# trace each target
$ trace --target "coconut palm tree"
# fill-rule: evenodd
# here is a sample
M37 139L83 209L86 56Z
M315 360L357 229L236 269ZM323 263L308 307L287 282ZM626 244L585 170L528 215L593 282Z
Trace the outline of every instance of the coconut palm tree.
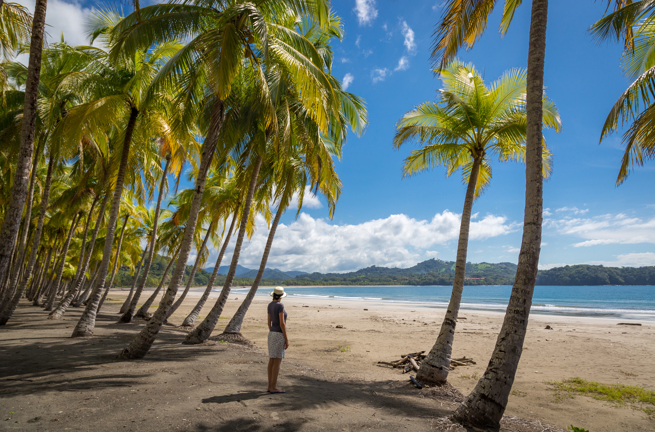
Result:
M623 140L626 145L616 182L617 186L624 182L635 165L643 165L645 159L655 159L655 92L653 91L655 82L655 62L652 54L655 43L655 0L642 0L624 3L617 10L600 20L592 26L592 33L601 40L625 37L626 45L622 60L624 71L632 81L629 87L618 99L610 111L602 128L600 141L617 130L619 123L631 125L623 136Z
M25 90L25 98L20 139L20 149L16 165L14 179L8 204L4 214L4 218L0 232L0 281L4 281L8 271L10 271L10 264L22 217L23 209L27 195L28 183L32 162L37 112L37 102L39 82L41 67L41 56L44 44L44 31L47 0L36 0L35 9L32 26L28 72ZM2 12L4 16L7 9Z
M543 213L543 177L542 112L546 33L548 13L548 0L532 0L532 6L528 53L526 104L526 198L522 241L516 276L505 317L492 357L487 369L474 389L456 411L454 418L460 422L485 427L497 427L506 407L523 346L538 267L540 250ZM435 63L442 67L453 59L463 44L470 48L483 34L489 17L495 6L496 1L471 0L467 1L447 0L443 7L442 17L436 31L432 56ZM502 33L506 32L521 1L505 0L500 29Z
M453 61L444 69L438 71L444 85L440 91L436 102L425 103L408 113L398 122L394 145L398 148L408 141L415 140L423 144L422 148L413 152L405 161L404 175L410 175L439 166L445 166L448 176L461 169L467 187L462 214L452 294L437 341L417 373L417 380L433 384L442 384L446 382L449 370L456 323L464 285L470 221L473 203L491 179L490 156L496 156L501 162L512 160L522 163L525 157L526 121L525 99L526 85L525 71L515 70L506 73L489 87L472 64ZM561 125L559 115L553 103L544 94L543 105L543 119L546 126L559 130ZM542 152L544 160L544 176L548 176L550 154L544 144Z
M269 24L280 16L292 16L315 15L321 24L325 24L328 16L328 6L325 0L300 0L292 2L281 0L267 0L256 5L240 0L232 0L227 2L199 1L183 4L157 5L140 9L140 19L135 16L128 16L118 34L115 53L128 52L150 46L157 41L173 38L190 41L170 63L165 70L168 74L161 74L164 80L173 80L182 75L186 77L181 100L189 108L182 111L183 116L201 117L206 133L191 207L180 254L168 288L156 313L139 335L119 356L124 359L141 358L147 353L169 311L182 278L196 225L207 174L224 125L224 116L229 110L233 84L248 70L247 78L256 85L252 88L265 115L258 118L265 128L274 123L274 114L264 77L265 69L263 65L273 60L283 62L293 71L298 79L296 84L303 87L304 102L309 106L317 106L314 115L321 116L323 128L327 127L323 102L324 96L324 77L308 65L301 42L293 34L274 39L269 32ZM261 162L261 157L250 152L253 161L252 194ZM222 159L237 140L225 140ZM240 228L237 243L240 247L245 231L245 221ZM246 198L244 214L249 214L250 199ZM231 282L236 266L232 266L227 278ZM208 115L196 116L202 106ZM261 57L261 53L268 53L267 57ZM239 251L234 250L237 261Z

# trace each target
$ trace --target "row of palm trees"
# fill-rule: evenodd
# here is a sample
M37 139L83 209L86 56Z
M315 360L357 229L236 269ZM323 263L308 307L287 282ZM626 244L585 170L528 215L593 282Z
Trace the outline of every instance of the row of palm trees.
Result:
M330 43L343 35L340 19L330 11L328 0L267 0L256 3L239 0L198 0L150 5L124 17L114 10L97 11L89 23L90 40L100 46L70 46L63 41L42 49L45 2L38 0L32 21L18 5L0 3L0 39L5 57L15 53L31 34L29 67L10 61L2 62L3 88L0 114L0 206L0 326L8 322L22 296L45 307L51 319L60 319L69 307L86 305L72 337L92 336L96 318L120 266L128 266L134 273L134 284L121 310L120 323L150 317L146 326L119 355L124 359L142 358L148 352L159 331L188 293L194 274L178 296L193 247L197 251L192 273L205 263L209 240L221 249L206 290L183 324L193 328L184 343L203 343L214 330L230 291L244 238L254 232L254 214L263 214L271 228L254 285L224 331L223 338L239 338L242 322L261 281L280 218L296 194L301 205L307 186L327 197L332 215L342 187L332 160L339 157L349 129L361 134L367 122L363 100L345 91L331 73L333 55ZM472 203L491 179L490 156L527 163L525 226L517 274L504 324L486 373L454 416L460 421L480 426L497 425L504 411L520 357L528 319L541 242L542 180L548 174L550 156L542 136L543 125L560 130L558 111L542 90L548 0L533 0L528 71L510 71L489 87L473 66L452 60L462 44L472 45L481 35L494 2L449 0L436 33L434 59L444 86L436 102L420 105L399 122L394 145L416 140L427 144L405 159L407 176L435 166L446 166L448 176L461 169L468 185L464 203L453 294L437 341L418 374L420 381L446 382L463 283ZM599 37L625 36L627 69L639 77L617 103L606 123L603 136L617 128L619 120L635 122L626 137L628 144L619 180L653 153L651 101L653 28L650 18L655 1L617 2L617 10L595 25ZM232 236L237 237L231 262L221 293L204 320L196 325ZM170 258L157 289L137 311L156 254ZM167 210L165 200L172 179L176 190L186 165L195 186L176 194ZM520 2L507 0L500 31L506 31ZM152 317L149 311L163 289L164 293ZM640 103L649 106L639 115ZM143 207L154 200L154 208Z

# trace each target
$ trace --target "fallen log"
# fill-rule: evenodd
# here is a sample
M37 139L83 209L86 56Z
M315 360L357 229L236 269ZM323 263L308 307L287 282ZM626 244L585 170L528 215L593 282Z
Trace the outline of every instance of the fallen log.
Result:
M617 325L635 326L642 326L642 324L640 323L619 323Z
M419 366L413 358L409 357L409 361L413 369L418 372L419 368Z

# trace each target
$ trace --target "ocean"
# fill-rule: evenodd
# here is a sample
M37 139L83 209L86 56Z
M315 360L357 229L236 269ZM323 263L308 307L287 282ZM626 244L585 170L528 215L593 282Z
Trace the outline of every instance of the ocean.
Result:
M612 318L655 321L655 286L536 286L531 313L536 314ZM450 299L451 287L441 286L316 286L314 287L289 287L285 288L290 300L294 298L316 298L397 303L410 303L438 307L446 307ZM461 309L504 312L511 292L511 286L465 286L462 301ZM231 292L245 295L249 288L236 288ZM269 295L270 288L258 290L258 295Z

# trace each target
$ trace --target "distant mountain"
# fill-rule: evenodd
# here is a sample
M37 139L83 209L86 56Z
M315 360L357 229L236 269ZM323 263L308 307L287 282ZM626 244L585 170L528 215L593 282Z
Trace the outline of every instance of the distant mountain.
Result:
M252 271L252 269L247 268L237 264L236 276L240 276L245 273ZM217 274L222 275L227 275L227 274L229 270L229 266L225 265L227 266L220 266ZM206 271L211 274L214 270L214 266L210 267L208 267L204 269Z

